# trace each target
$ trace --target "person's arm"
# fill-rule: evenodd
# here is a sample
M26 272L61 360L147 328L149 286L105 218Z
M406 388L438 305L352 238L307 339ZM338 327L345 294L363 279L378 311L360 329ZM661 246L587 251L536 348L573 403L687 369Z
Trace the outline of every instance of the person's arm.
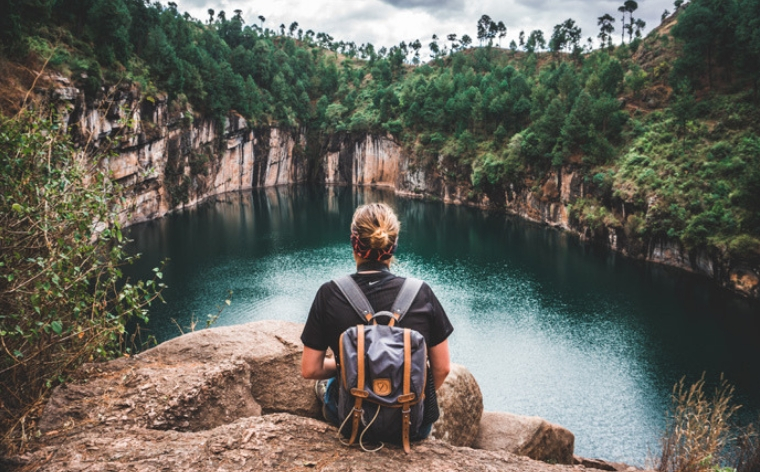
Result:
M302 357L302 376L306 379L327 379L335 376L337 372L336 363L333 357L326 357L326 351L320 351L304 346Z
M450 357L449 353L448 340L444 340L444 341L430 348L428 354L433 376L435 389L437 390L441 387L450 371Z

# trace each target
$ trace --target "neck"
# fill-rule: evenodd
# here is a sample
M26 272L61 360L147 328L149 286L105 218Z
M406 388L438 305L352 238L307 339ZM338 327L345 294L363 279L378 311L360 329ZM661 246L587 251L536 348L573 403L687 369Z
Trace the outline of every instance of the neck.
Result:
M389 261L377 261L361 260L357 260L357 272L360 273L372 272L389 271L389 267L390 265Z

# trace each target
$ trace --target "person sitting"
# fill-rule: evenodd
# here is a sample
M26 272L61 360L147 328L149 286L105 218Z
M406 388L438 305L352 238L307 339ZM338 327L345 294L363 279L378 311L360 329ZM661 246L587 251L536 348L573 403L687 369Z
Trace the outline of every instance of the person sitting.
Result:
M327 348L338 354L340 336L348 328L357 325L357 314L334 281L328 281L320 287L311 306L301 338L304 345L302 356L302 377L318 380L315 387L318 397L323 404L323 414L326 420L339 427L337 367L335 356L327 356ZM387 204L373 203L358 207L353 215L350 238L357 271L351 276L365 295L371 306L378 311L389 311L406 278L395 275L389 270L397 247L400 225L395 213ZM423 336L428 349L429 365L422 425L411 440L420 440L427 437L439 415L436 392L444 382L450 370L448 338L453 331L453 327L440 303L429 286L423 283L410 308L398 326L415 330Z

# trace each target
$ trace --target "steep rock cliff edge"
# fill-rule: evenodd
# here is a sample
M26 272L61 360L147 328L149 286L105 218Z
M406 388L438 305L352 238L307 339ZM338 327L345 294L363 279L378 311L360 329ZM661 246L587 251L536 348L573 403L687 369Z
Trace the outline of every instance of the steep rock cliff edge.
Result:
M577 465L553 465L513 454L529 455L538 448L557 454L569 462L572 457L572 433L565 431L560 439L547 438L544 424L535 446L526 445L527 437L539 435L522 426L517 431L503 422L500 428L507 438L520 436L520 450L497 438L492 450L465 447L474 443L481 422L482 398L473 377L463 366L455 366L439 397L445 420L435 424L433 438L414 444L411 455L406 455L400 447L388 445L376 453L365 453L357 447L345 447L338 442L336 428L319 419L321 410L314 394L313 382L300 378L301 324L278 321L261 321L238 326L209 329L183 335L131 358L83 366L72 381L56 389L46 406L39 424L41 435L24 455L0 460L2 470L29 471L129 470L134 471L173 470L213 471L224 470L310 470L509 471L542 472L585 469L582 458L573 458ZM636 470L620 464L617 470Z
M123 212L123 223L132 224L160 217L171 211L194 205L211 196L226 192L310 182L327 185L385 186L402 195L435 199L450 203L502 209L519 217L572 232L584 239L603 244L628 256L676 267L706 276L722 286L751 298L760 298L760 265L734 259L713 249L687 249L677 240L662 239L644 240L618 224L604 222L592 228L581 224L573 216L573 206L595 190L577 166L568 165L552 170L539 181L514 183L502 192L479 193L473 189L468 176L457 169L449 169L443 157L432 163L423 164L389 135L355 134L335 134L321 143L307 143L307 130L287 130L276 128L251 128L241 116L231 112L221 123L193 113L190 109L170 109L165 97L144 97L135 88L123 87L109 91L110 100L91 104L85 102L83 93L60 79L47 92L62 113L77 139L100 143L119 136L120 144L103 162L103 166L122 187L126 202ZM611 208L624 219L635 205L623 203L619 208ZM638 209L642 218L647 217L645 209Z

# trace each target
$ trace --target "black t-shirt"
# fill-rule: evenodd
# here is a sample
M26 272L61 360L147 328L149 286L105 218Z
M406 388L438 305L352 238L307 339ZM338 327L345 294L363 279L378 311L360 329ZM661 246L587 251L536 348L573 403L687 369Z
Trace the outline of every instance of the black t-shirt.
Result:
M330 281L321 286L316 295L310 310L301 338L304 345L315 350L323 351L330 347L337 355L339 346L339 336L348 328L363 322L334 282ZM430 287L424 282L409 310L398 325L416 330L424 336L428 349L441 343L453 332L453 328L443 308ZM364 293L375 312L391 310L394 301L400 290L405 278L396 276L386 269L378 272L363 274L356 273L351 275Z

